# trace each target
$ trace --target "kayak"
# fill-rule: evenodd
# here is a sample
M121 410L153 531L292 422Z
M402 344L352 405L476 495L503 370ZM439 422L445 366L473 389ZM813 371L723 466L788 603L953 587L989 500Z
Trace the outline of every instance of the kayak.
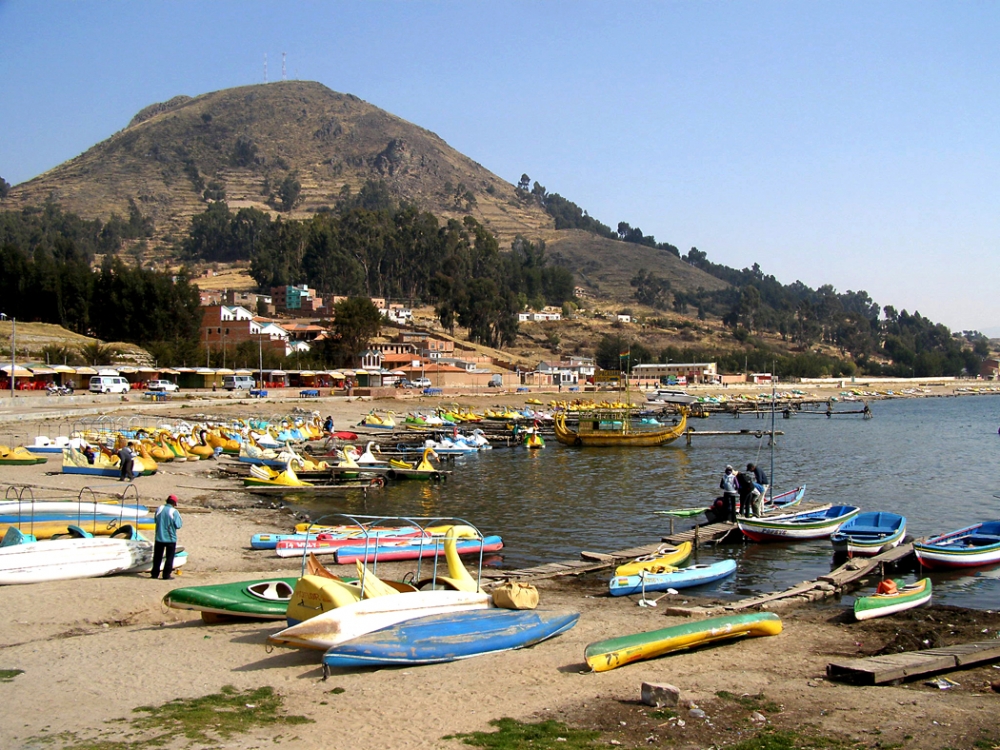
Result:
M542 610L514 610L492 608L467 610L412 619L350 640L332 647L322 656L325 667L343 668L441 663L530 646L571 629L579 619L579 613Z
M659 572L643 571L636 575L616 576L610 579L609 586L611 595L618 596L665 590L671 588L686 588L711 583L725 578L735 573L737 566L735 560L727 559L708 564L699 564L681 568L672 568Z
M932 584L929 578L924 578L914 583L903 586L892 593L877 593L871 596L857 597L854 603L854 615L856 620L873 619L920 606L930 601L932 594Z
M690 556L693 548L691 542L684 542L679 545L664 545L655 553L637 558L631 562L618 566L615 571L615 576L633 576L638 574L642 571L651 571L660 572L680 565Z
M421 537L422 533L419 529L413 528L408 531L404 529L397 529L381 531L372 531L367 534L361 533L350 536L342 536L334 534L320 534L294 539L286 539L279 541L276 545L276 554L280 557L301 556L305 550L317 554L332 554L343 547L364 545L367 538L370 546L406 541ZM422 535L429 539L430 535Z
M418 538L399 541L356 546L341 547L336 550L336 563L343 564L363 560L391 561L417 559L442 554L444 550L444 539L431 540ZM501 537L497 535L489 535L482 539L458 539L456 546L458 554L463 555L499 551L504 546Z
M653 631L629 635L591 643L585 648L585 661L596 672L607 671L637 661L655 658L677 651L719 641L748 636L778 635L782 629L781 619L774 613L760 612L738 615L726 615L683 624Z

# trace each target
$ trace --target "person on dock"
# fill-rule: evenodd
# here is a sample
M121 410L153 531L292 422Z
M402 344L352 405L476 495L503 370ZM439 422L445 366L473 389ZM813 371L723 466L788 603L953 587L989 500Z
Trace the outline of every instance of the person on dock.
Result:
M155 512L155 537L151 577L155 579L159 577L162 563L163 579L168 580L172 579L173 565L177 541L177 532L182 526L182 518L176 507L178 499L176 495L170 495L161 507Z
M757 517L763 517L763 504L765 496L769 486L768 478L764 470L758 464L748 464L748 469L752 470L755 478L755 487L759 494L752 499L752 514Z
M755 483L755 476L753 471L754 463L748 463L746 471L740 473L737 479L739 496L739 515L745 517L750 517L752 513L752 505L754 498L760 494L756 488Z
M739 483L736 475L731 465L727 465L723 476L720 482L720 487L723 491L723 497L725 504L727 518L730 523L736 523L737 517L737 503L739 496Z
M120 464L120 474L119 481L134 481L134 455L131 446L131 441L121 447L117 453Z

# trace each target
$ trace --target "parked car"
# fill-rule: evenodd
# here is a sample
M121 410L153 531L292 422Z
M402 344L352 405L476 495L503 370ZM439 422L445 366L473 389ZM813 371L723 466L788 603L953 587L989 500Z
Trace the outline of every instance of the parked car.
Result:
M413 383L414 387L421 388L431 387L432 383L430 379L425 377L414 380Z
M174 392L180 391L177 384L168 380L152 380L147 383L146 389L149 391Z
M102 376L91 377L89 384L89 391L95 393L110 393L127 394L130 389L129 383L123 378L119 376Z
M395 386L396 388L411 389L416 387L413 382L409 380L404 378L396 382Z

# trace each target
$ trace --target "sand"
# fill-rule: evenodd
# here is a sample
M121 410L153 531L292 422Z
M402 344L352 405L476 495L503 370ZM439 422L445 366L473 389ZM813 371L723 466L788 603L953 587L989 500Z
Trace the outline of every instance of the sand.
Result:
M288 712L308 717L314 723L256 730L220 744L244 748L269 746L361 749L462 747L444 735L490 729L489 721L509 716L524 721L554 719L601 730L624 747L703 747L734 742L756 731L750 712L716 693L759 694L781 706L764 712L768 723L780 728L811 727L808 731L872 747L898 742L908 748L968 747L985 736L996 741L995 716L1000 695L989 691L988 680L1000 678L1000 670L985 667L949 675L962 685L944 692L917 682L878 688L846 686L823 679L830 658L871 654L902 634L958 642L995 636L1000 617L943 608L859 624L846 622L838 605L784 612L784 633L640 663L602 674L587 673L583 651L590 641L682 623L654 608L638 607L635 598L607 597L606 577L538 581L542 607L580 611L578 627L534 648L434 666L335 673L324 682L318 652L267 648L265 639L280 626L260 620L208 626L193 612L164 608L160 598L173 587L297 574L298 563L248 548L252 533L289 529L295 518L233 489L236 482L213 478L214 463L164 464L156 475L136 480L143 500L157 504L170 492L180 495L184 525L179 537L192 559L173 582L138 575L0 587L0 669L24 670L10 682L0 682L4 721L0 722L0 748L29 747L48 736L51 748L65 746L67 739L51 737L69 731L84 737L111 730L136 707L215 693L228 684L243 690L271 685L283 698ZM643 681L674 684L709 715L707 721L678 708L684 727L638 702ZM0 468L2 484L77 490L89 481L82 477L45 473L55 466ZM325 400L313 405L345 428L373 405L364 401ZM105 481L104 490L117 491L122 485Z

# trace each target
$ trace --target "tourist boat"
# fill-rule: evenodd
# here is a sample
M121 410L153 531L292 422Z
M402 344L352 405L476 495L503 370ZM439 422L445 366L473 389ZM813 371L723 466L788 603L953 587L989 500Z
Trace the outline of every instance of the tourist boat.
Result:
M541 435L536 431L532 430L525 436L524 445L530 449L537 449L545 447L545 442Z
M932 594L932 584L930 578L924 578L914 583L906 585L900 588L893 582L892 591L883 591L871 596L859 597L855 599L853 611L856 620L873 619L920 606L930 601ZM879 585L880 590L884 588L884 582Z
M673 389L661 388L648 394L646 398L647 403L652 404L678 404L688 406L697 403L698 399L682 390L678 389Z
M737 524L745 536L756 542L777 541L795 541L825 538L837 531L839 527L859 513L861 509L856 506L837 505L828 508L761 518L739 518Z
M0 445L0 465L34 465L44 463L48 460L46 456L35 455L23 446L18 446L11 448L6 445Z
M163 597L163 604L173 608L200 611L205 622L215 622L225 617L242 617L260 619L285 619L287 607L298 577L266 579L211 585L176 588Z
M378 414L373 410L360 420L359 425L370 428L387 429L394 429L396 424L391 412L383 416Z
M607 671L637 661L654 658L677 651L719 641L749 636L763 636L778 635L782 629L781 619L773 613L759 612L746 614L721 616L665 628L658 630L614 638L589 644L585 650L585 661L594 672Z
M677 425L668 428L644 430L631 428L631 412L630 408L618 409L602 409L580 414L578 428L575 432L567 426L565 413L556 414L553 422L556 437L559 442L573 446L598 447L613 447L617 446L636 447L656 446L670 443L683 435L687 428L687 408L680 407L681 418Z
M641 571L637 574L621 576L617 575L610 579L609 589L611 596L619 596L666 590L672 588L685 588L712 583L723 579L735 573L737 566L735 560L727 559L708 564L698 564L680 568L668 568L657 571Z
M440 663L527 647L556 636L574 627L579 618L579 613L542 610L513 610L493 608L480 608L423 617L405 621L333 646L322 656L325 667L344 668Z
M62 463L62 474L79 474L119 478L121 473L118 457L103 450L94 450L94 463L90 463L86 455L74 447L68 446L63 450ZM133 459L133 472L134 476L155 474L158 468L156 462L137 455Z
M244 487L311 487L312 483L299 479L289 463L284 470L280 471L261 465L251 465L251 474L244 478Z
M1000 562L1000 521L985 521L942 535L936 536L914 543L914 552L921 565L932 570L983 566Z
M905 536L906 528L906 518L898 514L885 512L863 512L853 517L845 523L830 537L834 550L852 555L875 555L899 545Z
M671 545L661 545L656 552L637 558L630 562L618 566L615 571L615 576L625 576L636 575L642 571L661 572L667 568L671 568L681 565L691 555L693 548L692 542L688 541L675 546Z
M386 475L391 479L417 479L421 480L432 479L439 479L442 472L429 461L431 457L437 459L438 455L431 446L424 449L421 462L414 464L396 459L389 460L390 467Z

